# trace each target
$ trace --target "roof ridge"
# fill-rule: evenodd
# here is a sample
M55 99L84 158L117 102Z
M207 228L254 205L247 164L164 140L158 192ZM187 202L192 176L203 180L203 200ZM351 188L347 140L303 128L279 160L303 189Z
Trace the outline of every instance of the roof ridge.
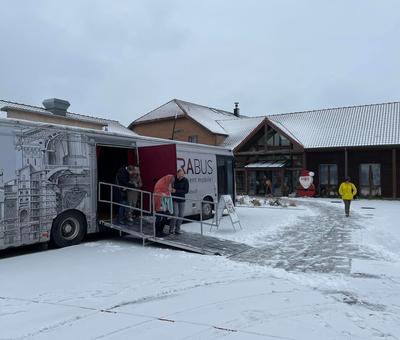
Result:
M225 119L223 120L219 119L215 121L217 122L230 122L232 121L239 122L243 120L254 119L264 119L268 116L256 116L252 117L246 116L240 116L242 117L237 117L238 119L233 118L231 119Z
M172 102L176 102L174 103L177 104L176 101L176 99L172 99L167 102L155 108L143 115L136 119L130 124L129 124L128 128L129 127L134 123L138 121L138 120L143 118L155 111L168 104ZM182 110L179 106L178 104L178 108Z
M400 104L400 101L395 101L391 102L387 102L371 104L354 105L338 107L334 107L317 109L310 110L298 111L282 113L268 114L266 115L267 117L285 115L308 113L320 111L328 111L341 109L358 108L374 106L386 105L393 104Z

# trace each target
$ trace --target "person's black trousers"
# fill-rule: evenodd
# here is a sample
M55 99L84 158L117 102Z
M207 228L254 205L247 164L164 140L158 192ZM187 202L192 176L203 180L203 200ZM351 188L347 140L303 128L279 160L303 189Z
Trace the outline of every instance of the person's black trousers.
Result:
M344 201L345 210L345 214L348 218L350 211L351 200L342 200Z

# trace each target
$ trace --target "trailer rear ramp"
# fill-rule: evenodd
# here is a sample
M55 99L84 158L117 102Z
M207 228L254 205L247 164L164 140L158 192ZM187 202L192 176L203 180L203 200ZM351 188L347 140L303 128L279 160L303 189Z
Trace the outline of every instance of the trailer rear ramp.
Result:
M156 245L160 245L172 248L201 254L212 255L220 255L228 257L244 252L252 248L251 246L228 240L225 240L210 236L205 236L198 233L187 232L183 231L182 234L178 234L168 235L162 238L154 236L152 223L149 219L143 218L142 221L142 230L138 219L133 223L120 225L116 220L100 220L99 223L104 226L127 234L135 238L143 240L143 244L150 243Z

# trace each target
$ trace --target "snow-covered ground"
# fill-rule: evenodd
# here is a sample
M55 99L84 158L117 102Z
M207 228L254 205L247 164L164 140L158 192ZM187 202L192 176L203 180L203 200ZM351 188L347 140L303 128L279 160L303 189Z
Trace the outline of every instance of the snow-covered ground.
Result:
M399 214L400 202L359 200L353 203L351 217L345 219L342 204L336 200L322 199L296 199L297 207L280 208L270 207L255 208L241 207L237 209L244 230L234 232L226 216L218 229L205 228L206 234L251 245L250 251L230 257L197 255L174 250L140 246L126 238L89 242L73 247L2 258L0 262L0 339L214 339L221 338L246 339L400 339L400 239ZM198 231L198 224L184 224L184 231Z

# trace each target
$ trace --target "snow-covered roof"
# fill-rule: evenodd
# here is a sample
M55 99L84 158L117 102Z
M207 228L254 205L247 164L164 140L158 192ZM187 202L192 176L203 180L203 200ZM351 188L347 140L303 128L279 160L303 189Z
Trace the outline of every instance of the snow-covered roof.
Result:
M168 118L172 118L176 116L179 117L184 116L185 113L182 110L177 104L177 100L174 99L153 110L141 117L135 120L131 125L138 123Z
M182 100L174 99L167 103L148 113L134 121L130 126L140 123L156 120L177 117L188 116L214 134L229 135L220 124L221 121L230 120L238 120L242 118L236 116L231 112L188 102Z
M266 117L278 128L290 137L297 141L306 149L320 148L367 146L400 145L400 102L388 103L335 108L271 115Z
M231 149L235 148L245 140L252 132L255 129L267 118L263 117L251 117L253 118L248 117L248 118L237 119L231 120L227 120L219 121L219 123L224 129L228 135L224 141L222 145Z
M179 100L178 103L189 116L203 126L213 133L218 134L224 135L228 135L228 134L221 125L221 122L228 120L238 120L242 119L238 117L233 114L233 113L222 110L217 109Z
M67 119L93 123L101 125L105 127L108 132L128 135L132 136L133 135L138 135L115 120L111 120L92 116L85 115L69 112L67 112L65 118ZM45 115L54 115L42 107L35 106L18 103L13 102L4 100L0 100L0 109L2 110L3 108L14 109L17 111L33 112Z

